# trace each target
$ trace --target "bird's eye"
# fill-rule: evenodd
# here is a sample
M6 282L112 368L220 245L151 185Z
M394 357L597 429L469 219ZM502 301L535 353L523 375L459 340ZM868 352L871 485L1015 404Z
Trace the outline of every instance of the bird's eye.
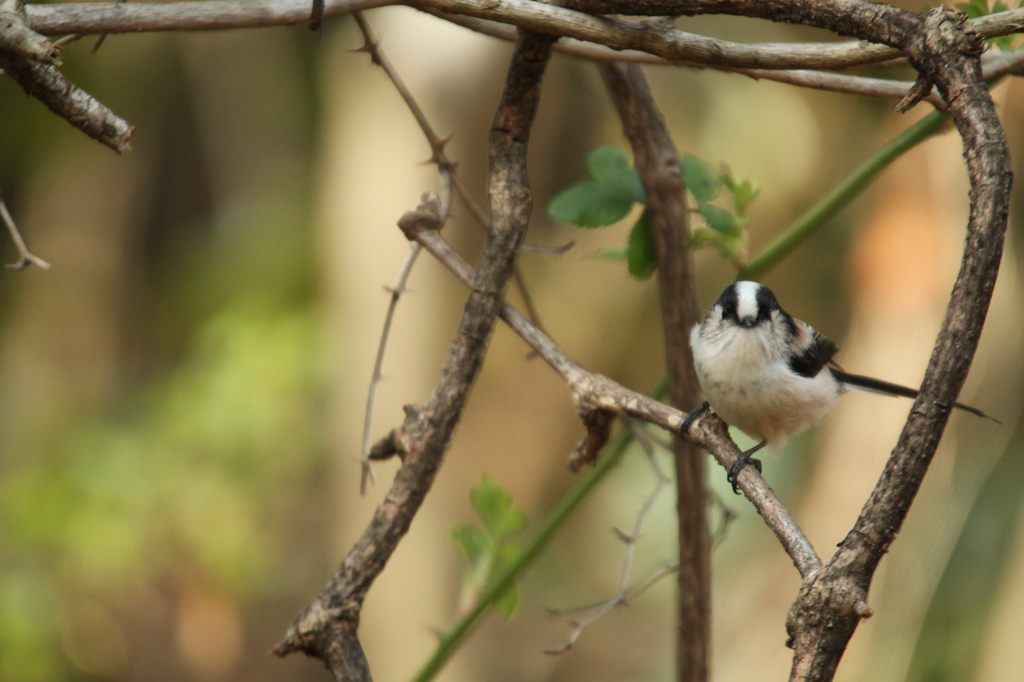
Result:
M734 319L736 318L736 307L734 303L730 301L722 303L722 318L725 319L731 318Z

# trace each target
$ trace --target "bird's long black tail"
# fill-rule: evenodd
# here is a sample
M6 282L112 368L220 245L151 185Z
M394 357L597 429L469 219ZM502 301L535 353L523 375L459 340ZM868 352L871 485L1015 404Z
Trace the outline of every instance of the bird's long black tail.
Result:
M915 399L920 391L869 377L852 374L836 369L829 368L833 375L843 386L851 389L886 395L905 397ZM977 408L956 402L954 407L993 421L1000 422Z

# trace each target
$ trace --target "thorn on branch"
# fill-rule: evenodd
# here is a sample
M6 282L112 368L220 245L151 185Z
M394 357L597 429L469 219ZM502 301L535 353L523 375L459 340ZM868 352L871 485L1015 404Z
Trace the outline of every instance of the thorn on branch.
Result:
M894 106L894 111L901 114L906 113L929 95L933 88L933 82L926 76L920 73L907 95Z
M397 428L391 430L385 437L380 440L369 449L368 460L379 461L385 460L397 455L400 459L404 459L405 451L401 436L401 431Z
M612 421L615 415L610 411L582 408L580 415L587 430L586 436L578 443L570 457L568 465L572 473L577 473L584 465L595 465L600 451L608 440Z
M309 28L313 31L318 32L322 31L322 26L325 7L325 0L312 0L312 3L310 17L308 24Z
M110 33L102 33L98 38L93 46L90 51L91 54L96 54L105 41L109 34ZM127 2L127 0L114 0L119 3L123 3ZM76 36L75 39L76 39L81 36Z
M120 153L130 149L128 142L134 128L65 77L59 70L59 46L77 38L75 34L55 43L30 29L24 18L24 5L18 0L0 0L0 70L18 82L27 93L43 102L50 110L64 118L85 133Z

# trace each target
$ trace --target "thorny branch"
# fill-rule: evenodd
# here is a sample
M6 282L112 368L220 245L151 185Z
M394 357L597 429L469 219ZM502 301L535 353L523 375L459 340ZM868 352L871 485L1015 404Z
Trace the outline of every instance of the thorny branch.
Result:
M444 227L450 215L451 199L453 186L478 223L486 230L488 226L487 216L477 204L456 172L456 164L446 155L445 148L451 137L442 138L437 135L423 111L387 57L362 13L357 11L354 16L364 38L364 45L355 51L368 52L373 63L382 68L413 115L431 148L430 162L437 165L441 182L440 213L440 229ZM360 493L365 493L367 481L376 482L370 460L380 458L371 456L370 438L376 389L382 378L382 365L392 321L399 300L405 289L407 280L420 251L420 246L414 243L404 264L395 287L390 290L391 294L368 392L365 414L361 456L362 474L360 484ZM521 270L516 263L513 273L513 278L531 318L538 327L543 328Z
M769 80L795 86L847 94L890 99L904 99L915 82L841 74L807 69L749 69L665 59L649 53L635 50L617 50L601 45L567 38L559 41L554 48L557 52L598 62L617 62L708 69L745 75L755 80ZM515 40L515 28L509 25L477 18L425 10L429 13L474 31L504 40ZM1000 78L1018 68L1024 58L1024 51L1005 54L987 54L983 62L985 78L989 81ZM946 104L937 92L932 91L924 99L942 111L946 111Z
M505 0L499 4L484 0L418 0L401 3L396 0L324 0L322 14L317 10L311 18L309 0L217 0L132 4L118 2L27 5L15 13L31 35L100 34L157 31L196 31L290 25L311 21L316 27L323 18L391 4L406 4L482 32L507 37L512 26L564 37L558 49L592 59L629 61L654 59L677 65L739 72L754 78L767 78L796 85L873 96L904 97L903 84L894 85L878 79L863 79L811 72L807 69L834 69L885 61L901 54L895 45L866 45L862 43L740 44L682 32L662 20L634 21L605 17L529 0ZM81 130L120 153L128 149L133 127L65 78L54 65L17 58L3 48L6 30L0 27L0 72L6 71L30 93ZM986 38L1024 31L1024 8L971 20L970 28ZM730 11L727 3L673 2L666 0L649 0L617 8L628 13L654 8L664 12ZM617 5L614 0L575 0L571 5L593 11ZM44 54L51 49L42 44L35 54ZM941 107L934 94L927 94L928 100Z
M357 11L354 16L364 39L364 45L356 51L368 52L373 63L381 67L413 115L432 149L431 162L437 165L440 178L441 192L439 212L439 229L443 228L450 214L454 164L445 156L444 149L446 141L437 136L421 108L380 47L379 42L362 13ZM371 445L370 440L376 390L382 378L382 367L392 322L400 298L406 289L406 283L421 250L418 244L413 244L398 277L395 287L390 290L390 298L367 395L361 453L361 466L360 493L365 494L367 482L377 483L371 463ZM311 26L318 15L315 4ZM323 7L321 2L319 10L322 15Z
M366 593L405 533L432 483L482 364L502 303L516 253L524 237L531 208L531 199L526 172L526 153L533 120L539 99L540 82L548 61L553 38L525 32L517 42L490 135L490 178L491 224L460 325L442 369L440 380L426 406L408 406L406 422L387 439L398 448L402 463L385 500L364 533L326 587L296 619L275 651L280 657L299 651L323 659L338 680L370 680L369 668L357 636L361 606ZM439 223L436 204L420 214L435 234Z

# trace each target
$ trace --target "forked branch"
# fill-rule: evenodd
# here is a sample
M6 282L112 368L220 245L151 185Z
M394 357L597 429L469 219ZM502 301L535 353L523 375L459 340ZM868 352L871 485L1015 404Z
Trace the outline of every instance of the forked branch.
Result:
M357 635L361 606L366 593L405 533L431 486L482 364L503 300L519 244L525 235L531 204L526 172L526 157L529 135L539 99L540 84L550 53L552 38L524 32L514 51L503 94L490 134L492 222L460 325L443 367L440 380L426 406L410 406L400 433L390 440L403 451L402 464L384 501L371 522L327 586L296 619L275 651L280 656L300 651L323 660L339 680L370 680L369 668ZM433 223L436 229L440 220L434 207Z

